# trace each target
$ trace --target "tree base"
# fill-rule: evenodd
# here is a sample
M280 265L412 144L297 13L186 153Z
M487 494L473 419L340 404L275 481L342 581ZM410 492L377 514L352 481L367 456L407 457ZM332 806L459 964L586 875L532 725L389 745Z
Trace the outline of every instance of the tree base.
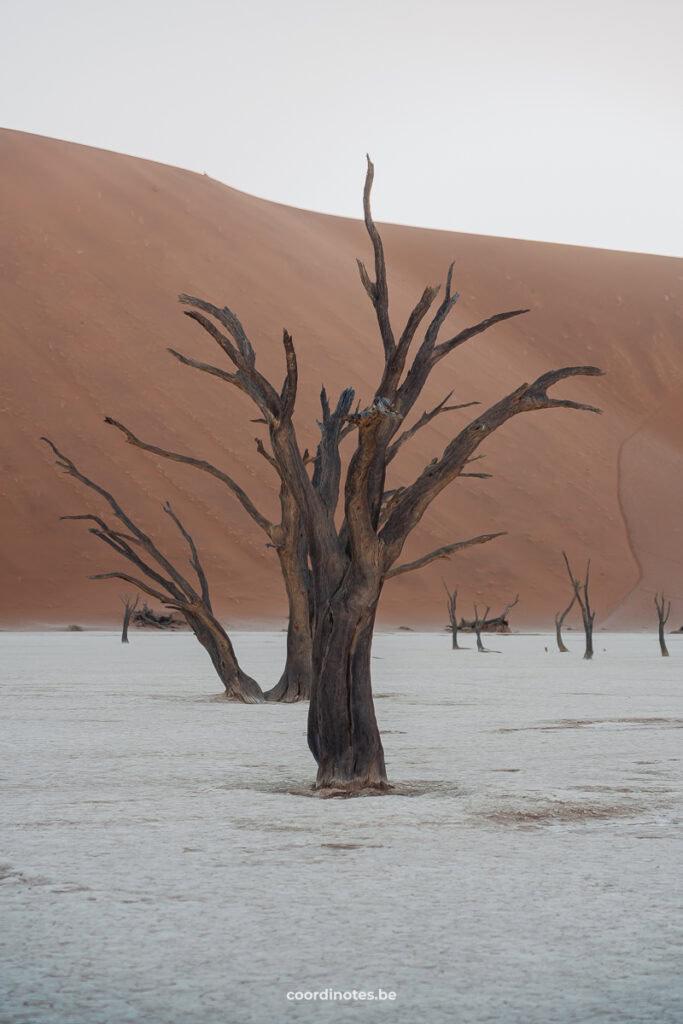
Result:
M322 799L342 798L341 799L363 796L377 796L389 794L394 788L388 781L369 783L358 780L347 782L336 781L329 784L315 784L311 789L312 795Z

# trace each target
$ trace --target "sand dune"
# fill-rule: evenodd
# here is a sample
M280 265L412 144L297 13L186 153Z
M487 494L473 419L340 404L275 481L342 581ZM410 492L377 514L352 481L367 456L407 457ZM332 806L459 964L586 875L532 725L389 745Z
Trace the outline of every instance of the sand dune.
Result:
M302 373L296 425L303 444L315 445L320 383L333 392L352 384L363 402L371 397L381 353L372 311L357 277L355 258L369 256L362 222L304 212L257 199L208 178L172 167L25 134L2 130L0 137L1 294L3 315L1 392L3 486L0 621L3 625L113 624L119 616L117 583L88 583L87 574L114 568L117 560L78 524L58 522L58 514L95 510L91 497L57 472L38 436L48 434L88 473L112 488L126 508L180 557L186 557L161 517L160 502L169 498L194 534L206 561L218 610L232 623L281 621L286 607L274 556L251 521L219 483L132 450L102 418L114 415L146 439L210 459L238 479L266 514L278 513L272 469L256 454L250 403L226 385L179 366L165 351L169 345L200 358L217 359L208 338L182 316L175 297L183 290L229 305L240 315L257 350L259 366L279 381L283 374L281 327L293 332ZM513 625L548 626L567 593L560 552L565 546L577 567L591 555L598 621L615 629L651 623L653 593L663 587L675 598L671 625L683 623L679 513L683 496L682 452L681 263L675 259L385 225L383 229L395 322L403 320L426 284L443 280L449 261L456 259L456 283L462 297L451 318L454 330L498 311L528 306L532 312L493 329L453 355L430 383L417 414L455 388L455 400L491 402L547 368L593 362L607 371L605 378L569 382L564 394L602 406L604 416L556 410L518 418L497 434L485 448L491 481L463 480L439 497L413 538L406 557L482 532L507 529L506 538L387 584L379 618L386 624L441 625L445 620L441 575L459 586L465 613L476 598L499 608L519 590ZM468 418L461 410L423 430L392 466L391 485L410 480ZM359 210L363 169L359 163Z

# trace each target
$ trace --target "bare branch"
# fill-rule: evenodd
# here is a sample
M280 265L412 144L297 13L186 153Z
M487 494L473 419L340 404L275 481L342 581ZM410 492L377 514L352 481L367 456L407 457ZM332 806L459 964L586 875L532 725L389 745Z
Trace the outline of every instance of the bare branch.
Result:
M506 535L506 530L492 534L482 535L463 542L458 542L439 548L410 563L406 563L386 572L383 577L386 580L421 568L440 558L447 558L455 552L474 545L482 544L501 536Z
M426 509L445 486L462 473L468 461L486 438L511 418L519 413L542 409L563 407L599 412L595 407L581 403L552 399L547 394L548 388L566 378L574 376L602 376L603 371L595 367L565 367L543 375L531 384L524 383L470 423L446 447L441 458L428 465L413 484L406 488L386 521L381 533L381 539L387 549L400 550L405 538L419 520Z
M446 404L454 392L452 390L439 404L429 411L425 411L417 422L410 428L401 433L392 444L388 447L385 461L387 465L395 458L401 446L411 439L420 429L428 424L441 413L452 411L480 404L476 401L453 405Z
M281 405L279 416L280 422L291 419L294 407L297 391L298 375L296 355L291 335L284 329L283 336L283 344L285 351L287 372L280 399Z
M160 551L152 541L126 514L111 493L100 486L80 472L71 459L58 450L54 444L47 437L42 437L57 457L57 464L66 470L68 474L104 498L112 509L115 515L137 539L145 550L168 574L183 594L191 599L197 597L196 591L185 578ZM135 553L131 551L131 557L137 557Z
M184 294L178 296L180 303L193 306L211 315L226 327L234 339L240 354L247 363L253 367L255 363L254 351L239 319L227 306L221 309L200 299Z
M256 444L257 451L280 476L280 470L276 460L266 449L261 439L255 436L254 440Z
M395 350L396 346L389 318L388 306L389 302L385 260L381 238L372 217L370 202L370 198L374 175L374 167L368 155L366 177L363 196L364 217L366 228L372 242L374 252L376 281L372 282L363 263L357 260L362 283L374 306L385 353L385 362L389 361Z
M87 576L89 580L98 580L119 579L132 584L164 605L182 610L183 605L172 600L166 595L154 589L144 582L122 572L111 572Z
M188 465L207 473L220 481L229 488L247 513L266 534L270 535L273 525L256 507L244 490L228 475L207 461L167 450L140 440L129 428L111 417L107 416L103 422L113 426L123 433L128 443L142 450L169 460ZM256 438L257 446L260 442Z
M202 598L209 611L212 611L208 582L199 558L196 546L192 537L172 509L170 502L166 501L162 507L176 525L188 544L191 553L190 564L194 569L200 584Z
M449 353L472 338L482 333L494 325L505 320L527 313L530 309L521 309L500 313L485 319L477 324L463 330L447 341L434 348L431 360L432 366Z

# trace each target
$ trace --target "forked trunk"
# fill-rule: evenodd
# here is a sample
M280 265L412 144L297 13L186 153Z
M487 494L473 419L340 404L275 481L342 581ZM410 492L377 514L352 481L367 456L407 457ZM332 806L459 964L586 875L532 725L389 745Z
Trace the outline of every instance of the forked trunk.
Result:
M309 746L318 765L315 788L351 793L366 789L389 789L385 766L383 749L374 709L371 681L371 646L378 595L378 591L370 601L359 601L356 593L350 601L338 596L330 602L321 617L314 642L314 667L308 730Z
M259 684L241 669L228 635L217 620L203 609L181 609L190 627L201 645L205 648L224 687L228 699L248 704L262 703L265 699Z

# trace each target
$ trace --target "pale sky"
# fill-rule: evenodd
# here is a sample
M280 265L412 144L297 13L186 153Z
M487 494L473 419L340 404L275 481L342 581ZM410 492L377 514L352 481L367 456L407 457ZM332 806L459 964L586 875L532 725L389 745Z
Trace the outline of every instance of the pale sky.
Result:
M377 165L372 205L376 219L443 229L683 256L681 173L683 166L683 1L675 0L274 0L0 0L0 125L144 157L200 171L254 195L313 210L359 217L366 151Z

